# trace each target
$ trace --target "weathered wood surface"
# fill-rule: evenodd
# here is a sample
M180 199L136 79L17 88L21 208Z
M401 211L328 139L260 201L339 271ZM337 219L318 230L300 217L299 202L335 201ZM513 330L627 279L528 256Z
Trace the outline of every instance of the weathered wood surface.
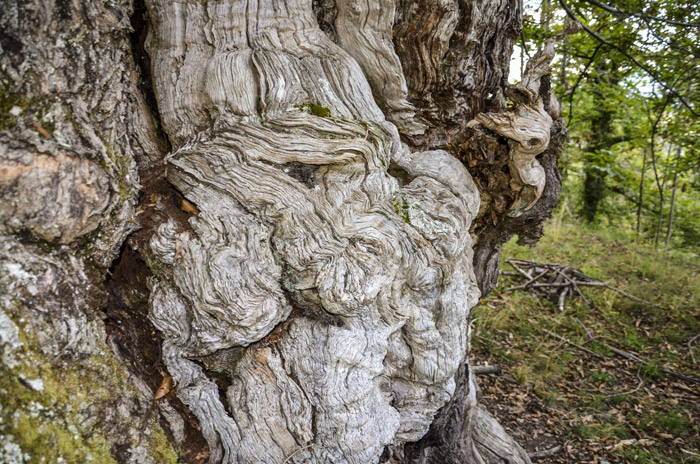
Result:
M11 377L22 378L13 357L20 331L36 334L36 356L47 358L58 353L67 365L80 370L88 358L126 376L125 361L143 378L139 343L118 338L121 362L104 346L105 330L97 315L104 299L94 292L109 277L106 272L128 235L131 250L149 264L150 320L159 331L164 372L173 377L173 392L197 420L212 463L349 462L529 462L526 455L477 403L477 388L468 366L470 312L482 292L495 285L498 249L513 232L534 241L561 188L555 164L563 131L545 73L554 49L545 49L520 87L505 88L508 63L522 10L518 2L289 0L147 0L130 22L139 28L129 37L131 4L63 2L40 8L36 2L10 2L2 13L3 119L0 134L0 195L9 208L0 213L4 265L3 364ZM97 432L119 462L164 462L170 444L155 448L144 436L163 434L155 421L134 425L123 416L91 418ZM158 400L161 420L174 446L187 446L177 399ZM117 402L137 418L147 417L142 397L127 383ZM187 200L187 214L168 206L157 191L164 178ZM148 397L156 387L135 375L130 380ZM144 310L132 303L144 295L119 301L132 315ZM11 446L27 445L0 427ZM506 93L517 105L506 111ZM148 20L147 30L140 29L142 13Z

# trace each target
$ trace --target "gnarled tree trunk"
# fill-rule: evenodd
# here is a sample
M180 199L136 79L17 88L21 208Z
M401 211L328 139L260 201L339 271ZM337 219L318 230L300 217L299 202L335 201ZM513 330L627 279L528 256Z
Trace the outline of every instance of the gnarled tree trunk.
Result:
M500 245L515 233L523 243L535 243L561 188L556 162L564 135L557 103L549 88L548 66L555 52L552 41L531 60L521 84L507 86L508 62L522 22L520 2L427 0L148 0L144 2L5 1L1 14L0 191L4 207L0 215L1 362L0 462L158 462L265 463L302 462L393 463L530 462L526 454L482 407L468 361L470 312L480 296L495 286Z

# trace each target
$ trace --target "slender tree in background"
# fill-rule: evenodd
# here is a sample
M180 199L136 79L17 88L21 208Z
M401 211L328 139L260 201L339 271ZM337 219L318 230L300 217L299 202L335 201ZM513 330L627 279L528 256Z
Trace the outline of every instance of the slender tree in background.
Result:
M666 233L664 241L664 245L668 246L670 238L672 233L672 229L675 205L677 182L678 184L678 173L679 159L681 155L681 151L680 147L677 147L676 152L676 156L675 161L673 167L673 177L671 195L669 210L669 215L667 225Z
M636 231L639 235L641 227L642 209L644 202L644 182L646 167L647 152L646 148L643 152L643 158L642 165L640 173L639 192L637 201L636 224Z

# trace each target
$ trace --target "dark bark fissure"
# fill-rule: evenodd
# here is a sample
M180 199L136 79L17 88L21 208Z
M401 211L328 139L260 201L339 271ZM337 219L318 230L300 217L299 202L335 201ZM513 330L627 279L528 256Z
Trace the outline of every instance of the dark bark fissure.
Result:
M312 7L317 19L319 26L333 42L337 42L337 37L335 29L335 22L337 13L335 0L312 0Z
M138 83L138 87L151 114L156 131L156 136L164 142L169 152L172 147L163 128L153 85L151 70L151 59L145 48L146 38L147 40L149 18L145 0L135 0L133 4L133 13L130 17L130 21L133 31L130 36L132 55L139 76Z
M161 353L162 338L148 318L150 290L147 283L152 274L139 252L135 251L127 242L108 275L105 285L109 297L103 312L106 314L105 325L110 347L116 348L130 371L144 381L153 392L157 391L166 372L162 364ZM209 448L201 433L199 423L186 406L171 392L166 398L184 420L185 426L184 442L178 446L187 463L201 463L205 460L195 458ZM154 402L153 411L171 442L176 442L169 423L157 411L158 406Z
M167 372L163 366L161 349L162 338L148 317L150 289L148 283L153 274L144 259L149 255L148 241L165 214L186 227L188 214L181 209L183 197L164 177L164 166L157 161L154 166L147 162L138 164L142 187L139 198L138 210L142 212L137 217L140 229L129 236L122 246L120 253L107 274L104 286L109 298L103 309L106 316L105 325L109 344L125 362L128 370L142 380L155 393ZM144 0L136 0L130 21L133 29L130 38L133 58L138 76L138 88L148 108L162 152L167 153L172 147L163 129L152 83L150 58L144 47L148 30L148 13ZM184 441L178 445L183 462L199 464L206 462L208 455L208 445L201 432L199 423L187 406L178 399L173 390L165 397L184 421ZM158 407L155 401L152 410L171 443L176 443L171 426L162 414L158 414ZM218 372L208 370L209 375L216 380L225 397L226 378ZM115 457L124 454L127 450L114 450Z
M162 338L148 317L150 306L149 298L151 290L148 283L153 274L145 260L150 257L149 239L166 215L185 228L189 228L188 217L192 215L182 210L183 197L164 177L163 166L140 167L142 184L137 211L142 210L137 216L140 228L129 236L122 246L121 251L107 274L104 287L108 294L108 300L103 310L106 316L105 327L111 347L118 350L117 354L125 360L128 370L142 380L154 392L158 389L167 371L163 365L161 352ZM175 387L165 398L184 421L184 441L177 445L185 463L201 464L207 461L209 447L201 432L200 424L186 405L178 399ZM153 411L171 443L176 443L171 426L163 414L157 413L158 407L154 401ZM220 373L207 370L211 377L222 381ZM156 107L152 117L159 118ZM163 142L169 146L164 137Z
M316 185L315 176L318 166L300 163L296 162L280 165L269 163L263 160L262 162L281 170L291 177L297 180L312 190Z

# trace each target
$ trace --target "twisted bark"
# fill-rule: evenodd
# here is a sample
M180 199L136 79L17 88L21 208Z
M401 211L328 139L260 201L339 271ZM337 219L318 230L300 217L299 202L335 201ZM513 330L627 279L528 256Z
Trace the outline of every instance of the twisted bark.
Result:
M57 21L64 37L48 43L52 27L36 27L32 40L22 28L31 17L48 21L53 13L18 4L2 19L9 27L0 45L19 49L2 57L6 86L14 92L56 99L50 133L37 121L10 106L11 119L0 131L3 199L15 208L1 215L3 239L15 246L5 256L12 291L26 287L44 270L26 265L52 257L58 269L55 285L84 274L84 285L100 286L107 278L116 306L107 327L119 360L107 349L101 362L124 374L148 396L157 383L147 365L149 338L163 340L156 360L174 381L174 393L157 403L168 441L181 448L187 462L235 463L256 462L529 462L526 454L477 403L477 390L468 362L470 312L481 294L495 284L498 249L513 232L534 241L561 188L555 163L562 136L557 103L549 91L547 67L553 55L552 45L536 56L521 85L508 89L505 82L512 45L520 27L520 5L516 2L306 0L149 1L131 19L138 29L142 14L148 17L147 39L141 29L127 37L130 5L56 4L68 13ZM118 462L159 462L153 447L137 452L140 434L161 433L157 423L130 432L116 455L110 420L129 427L122 419L100 418L98 430ZM41 311L33 299L22 299L16 311L5 311L2 344L13 348L21 330L42 334L58 323L48 318L42 326L24 327L17 319ZM81 320L104 304L76 293L61 318L87 330L86 340L103 340L106 330L99 320L89 326ZM59 53L81 27L93 23L103 27L77 55L86 62L84 74ZM129 295L127 262L139 269L135 275L145 294ZM137 226L112 278L105 273L126 238ZM192 453L195 422L208 446L206 453ZM38 348L47 357L59 335L45 335ZM71 76L70 86L57 77L50 86L34 75ZM57 53L43 75L38 54ZM84 355L65 358L80 369ZM143 401L136 392L118 401ZM37 293L59 303L44 286ZM15 378L11 358L2 359ZM516 106L506 110L506 93ZM187 207L173 208L175 197Z

